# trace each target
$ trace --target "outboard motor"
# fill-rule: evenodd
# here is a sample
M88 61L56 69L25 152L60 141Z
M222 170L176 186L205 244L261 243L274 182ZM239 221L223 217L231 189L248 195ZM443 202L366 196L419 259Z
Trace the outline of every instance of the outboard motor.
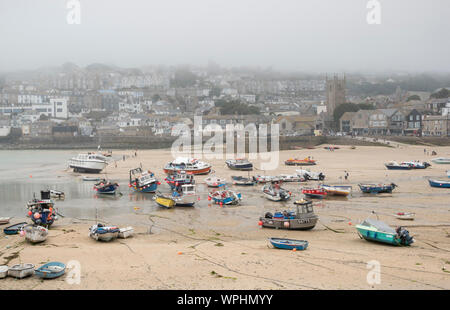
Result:
M413 243L414 242L413 237L412 238L409 234L409 231L402 227L398 227L396 231L401 241L401 244L404 245L409 245Z
M50 191L48 190L46 191L41 191L41 200L50 200Z
M325 179L325 175L323 173L319 173L319 180L321 181Z
M265 219L266 218L272 219L273 218L273 214L271 212L267 212L265 215Z

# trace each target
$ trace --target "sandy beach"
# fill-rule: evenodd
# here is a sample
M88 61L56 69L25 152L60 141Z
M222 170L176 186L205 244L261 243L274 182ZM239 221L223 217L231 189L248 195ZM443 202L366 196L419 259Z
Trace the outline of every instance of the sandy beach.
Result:
M433 165L426 170L397 171L387 170L383 164L391 160L402 161L418 160L430 162L433 157L450 157L450 147L426 147L428 151L435 150L438 156L426 155L423 146L400 145L399 147L363 146L352 149L346 145L335 151L325 150L322 145L314 149L281 151L278 170L264 172L269 175L292 174L298 167L284 166L285 159L312 157L319 163L307 169L326 174L325 184L347 184L353 186L353 194L347 199L327 199L315 201L314 210L321 220L312 231L297 231L262 229L258 225L258 219L267 212L280 211L293 207L293 201L300 197L301 186L315 186L317 182L284 184L295 196L285 203L270 202L262 197L260 184L249 188L231 187L243 193L242 205L222 208L207 201L207 189L203 183L206 176L195 177L202 200L194 208L176 208L172 210L131 208L125 214L108 217L104 222L121 226L133 225L137 234L130 239L118 239L108 243L97 242L88 237L88 228L95 223L95 219L60 218L50 229L48 238L43 244L31 245L18 235L0 237L0 264L32 263L38 266L50 261L78 261L81 266L81 280L79 284L70 284L66 276L53 280L41 280L35 277L19 280L11 278L0 279L0 289L450 289L450 190L429 187L428 178L447 179L446 172L450 165ZM161 191L168 191L162 168L172 157L170 150L140 150L118 151L112 150L117 161L110 164L105 171L108 178L126 183L129 170L140 165L154 172L162 182ZM409 247L397 247L370 242L360 239L354 226L371 214L374 210L380 219L393 226L405 226L416 241ZM307 251L286 251L273 249L267 241L268 237L284 237L310 241ZM361 182L382 183L394 182L400 186L391 194L363 195L356 184ZM231 180L232 175L247 175L247 173L229 170L222 159L205 160L213 165L216 175ZM381 283L369 285L367 281L367 262L377 260L381 266ZM415 221L400 221L392 215L399 211L416 213ZM81 175L65 170L48 173L65 174L76 179ZM349 172L349 179L344 181L344 171ZM264 174L256 169L249 175ZM252 160L258 168L260 159ZM121 188L122 192L128 193L129 188Z

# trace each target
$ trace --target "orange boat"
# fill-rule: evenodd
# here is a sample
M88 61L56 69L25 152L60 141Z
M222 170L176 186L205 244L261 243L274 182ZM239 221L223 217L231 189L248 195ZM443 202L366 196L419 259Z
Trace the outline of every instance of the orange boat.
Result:
M308 158L302 159L292 159L292 158L285 161L285 165L292 166L303 166L316 165L316 161Z
M189 174L197 175L202 174L206 174L210 173L211 169L211 165L207 163L200 161L196 159L179 157L173 161L168 163L164 168L164 172L167 174L174 174L183 171Z

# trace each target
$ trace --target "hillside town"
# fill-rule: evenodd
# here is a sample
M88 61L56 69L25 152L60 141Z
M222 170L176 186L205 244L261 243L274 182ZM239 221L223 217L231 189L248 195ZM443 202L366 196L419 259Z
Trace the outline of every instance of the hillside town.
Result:
M0 79L0 140L26 143L37 139L42 140L81 138L92 141L98 141L108 137L153 136L158 137L171 136L173 125L183 123L192 127L194 116L201 116L203 128L209 124L217 124L224 128L228 124L280 124L280 134L287 136L346 135L359 136L384 136L401 135L450 137L450 87L442 87L428 91L401 88L393 78L382 81L370 77L348 76L344 74L313 75L280 73L269 70L247 68L225 69L211 62L206 67L179 66L175 67L151 66L138 69L127 69L101 64L93 64L83 68L69 62L59 67L3 74ZM378 84L388 85L394 92L386 94L367 91L363 87Z

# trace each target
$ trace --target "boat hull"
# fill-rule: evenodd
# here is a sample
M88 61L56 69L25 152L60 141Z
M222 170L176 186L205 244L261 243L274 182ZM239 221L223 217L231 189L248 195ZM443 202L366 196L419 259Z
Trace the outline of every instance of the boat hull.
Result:
M57 278L61 276L65 273L66 267L66 265L62 263L58 262L50 262L40 267L35 270L35 275L40 278L47 279L52 279ZM53 267L59 267L57 271L50 269Z
M184 171L189 174L198 175L205 175L210 173L211 171L211 167L207 167L199 169L195 169L177 168L172 167L170 168L164 168L164 172L167 174L172 174L179 173L183 171Z
M137 192L146 193L154 193L157 189L158 186L156 182L142 187L133 186L132 188Z
M292 230L310 230L315 227L319 217L314 217L302 219L283 219L269 218L261 217L260 220L262 223L262 227L267 228L283 229Z
M175 206L175 202L174 199L160 196L156 196L154 199L157 204L162 207L167 208L172 208Z
M431 187L442 188L450 188L450 181L434 180L429 180L429 183Z
M413 168L410 166L390 165L385 165L388 170L410 170Z
M356 228L360 236L366 240L376 242L394 245L396 246L400 245L400 240L393 234L378 231L372 230L360 225L356 225Z
M306 250L308 246L308 241L303 240L283 239L274 238L270 238L269 240L270 242L275 248L289 250Z

